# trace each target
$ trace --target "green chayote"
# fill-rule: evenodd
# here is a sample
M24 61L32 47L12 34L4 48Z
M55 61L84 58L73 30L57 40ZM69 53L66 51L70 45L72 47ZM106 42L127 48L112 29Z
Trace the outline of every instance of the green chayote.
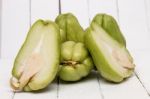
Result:
M49 85L49 83L51 83L55 77L58 71L60 58L60 30L57 25L53 22L51 21L47 21L39 20L34 23L34 24L30 29L28 33L27 37L16 58L14 64L14 66L12 72L13 77L12 77L10 81L11 85L14 90L25 91L33 91L42 89Z
M56 17L55 23L51 21L46 21L40 20L36 21L30 29L26 38L26 39L18 53L16 57L12 71L12 77L10 81L11 86L14 90L25 91L34 91L42 89L48 86L55 78L57 73L60 78L65 81L77 81L87 76L91 71L95 65L99 73L106 79L113 82L121 82L132 74L135 66L133 62L133 59L126 47L126 41L116 21L112 16L105 14L97 14L93 19L89 27L85 32L74 15L70 13L62 14Z
M133 72L135 66L132 58L126 47L125 40L119 29L119 28L115 20L110 16L103 14L105 15L97 15L93 20L88 29L87 27L85 38L85 44L89 51L92 57L94 63L97 69L102 76L103 77L108 80L114 82L120 82L124 79L130 76Z
M90 72L93 68L93 64L92 60L89 56L89 54L84 44L79 42L77 43L73 41L68 41L64 42L61 46L61 62L60 66L59 75L60 79L64 80L65 81L77 81L84 77L86 77Z
M84 42L84 38L85 32L79 23L77 19L73 14L69 13L65 14L61 14L58 16L57 17L55 20L56 23L58 24L59 28L63 30L65 34L62 36L66 36L66 41L71 41L80 42Z
M105 14L98 14L93 18L92 22L95 22L96 23L103 28L106 32L107 33L114 39L118 41L118 42L124 46L126 46L126 41L122 33L121 32L121 31L116 21L112 16Z

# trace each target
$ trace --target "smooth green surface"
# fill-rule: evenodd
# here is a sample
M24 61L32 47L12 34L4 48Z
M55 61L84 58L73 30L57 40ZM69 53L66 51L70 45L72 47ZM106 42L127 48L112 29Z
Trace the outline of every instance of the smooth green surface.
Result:
M65 32L61 29L60 28L60 33L61 41L62 43L66 41L66 32Z
M84 37L85 33L83 29L79 23L77 19L74 15L70 13L65 13L67 14L61 14L58 16L57 17L55 20L55 21L58 25L60 28L61 29L66 33L66 41L71 41L80 42L84 42Z

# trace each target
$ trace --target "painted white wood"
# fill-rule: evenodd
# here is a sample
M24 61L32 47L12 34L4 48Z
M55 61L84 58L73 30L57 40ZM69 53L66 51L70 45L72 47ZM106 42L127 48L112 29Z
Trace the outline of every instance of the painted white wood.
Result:
M1 57L1 38L2 40L1 33L1 17L2 13L1 15L2 11L2 0L0 0L0 59Z
M150 80L148 76L149 75L148 71L149 65L148 56L145 55L149 55L146 50L147 50L150 48L149 44L150 40L150 34L148 31L147 16L147 12L145 6L145 1L141 0L129 0L123 1L125 0L119 0L118 3L119 8L120 24L122 29L126 34L128 47L131 51L135 61L136 67L136 73L139 78L141 82L149 93L150 93ZM138 51L142 51L144 53L137 53Z
M88 0L61 0L61 12L63 13L67 13L71 12L72 13L77 17L79 22L83 28L87 28L89 24L88 10L88 6L87 3L88 5Z
M73 83L69 82L71 83L67 82L69 83L61 81L60 80L59 91L58 99L103 99L101 95L100 89L97 79L97 74L93 72L92 74L87 77L87 78L82 80L78 82L71 82Z
M139 65L136 69L137 76L138 76L146 90L147 90L147 91L150 96L150 77L149 79L150 71L149 73L150 68L149 66L150 64L149 59L150 53L148 49L146 50L135 53L136 59L137 57L136 63ZM148 27L148 31L150 35L150 0L145 0L145 5L146 15L146 19Z
M150 34L150 0L145 0L145 5L146 15L146 19L148 20L146 20L148 25L149 31Z
M12 61L4 60L0 60L0 80L1 78L0 83L0 90L1 88L0 93L0 99L12 99L12 98L14 94L10 87L9 80L11 76Z
M150 48L149 44L150 40L150 33L148 33L147 25L146 20L146 14L145 9L144 0L118 0L119 14L120 26L122 31L125 35L127 43L127 47L133 52L136 50L148 49Z
M93 18L96 14L100 13L104 13L108 14L112 16L118 21L117 9L116 2L117 4L116 0L110 0L112 1L108 0L89 0L89 14L91 22Z
M21 46L24 41L29 28L29 0L2 0L2 53L2 58L14 58L18 52Z
M32 25L36 20L40 19L49 20L55 21L54 20L59 13L59 4L58 0L31 0L31 21Z
M134 74L133 76L128 79L125 81L119 84L111 83L107 82L102 79L99 80L101 80L100 82L102 91L104 98L105 99L150 99L150 98L143 87L142 86L139 81Z
M150 63L149 58L150 60L150 54L149 50L145 50L143 51L138 51L134 53L135 62L137 66L135 70L136 70L136 73L140 80L143 85L150 96L150 76L149 78L150 72Z

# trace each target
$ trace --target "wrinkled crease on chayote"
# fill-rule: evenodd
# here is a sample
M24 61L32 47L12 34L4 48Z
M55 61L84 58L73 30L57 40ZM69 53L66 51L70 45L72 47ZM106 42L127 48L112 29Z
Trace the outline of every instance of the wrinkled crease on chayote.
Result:
M49 21L37 20L30 29L28 33L27 37L16 58L14 64L14 66L12 71L12 75L13 75L10 81L11 85L14 90L25 91L32 91L39 90L44 88L49 85L48 84L52 82L52 81L55 77L58 71L59 64L60 58L60 31L58 27L54 22Z
M61 14L58 16L57 17L55 20L56 24L58 24L59 28L64 31L63 35L62 36L63 38L62 42L66 41L64 40L68 41L83 42L84 42L84 37L85 33L83 29L79 23L77 19L74 15L70 13L65 13L67 14Z
M133 71L135 66L132 58L126 47L125 39L121 33L117 24L113 17L103 14L105 15L98 15L95 17L91 23L90 27L86 30L85 40L85 44L89 51L92 57L94 63L100 74L106 79L113 82L120 82L131 75ZM108 18L105 18L106 17Z
M92 60L89 56L89 54L84 44L79 42L77 43L73 41L68 41L64 42L61 46L61 62L60 66L59 75L60 79L64 80L65 81L77 81L84 77L85 77L90 73L93 68L93 64Z

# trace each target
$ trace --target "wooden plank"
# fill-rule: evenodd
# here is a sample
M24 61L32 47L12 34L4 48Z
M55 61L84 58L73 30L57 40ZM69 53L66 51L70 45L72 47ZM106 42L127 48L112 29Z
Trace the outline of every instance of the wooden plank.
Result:
M150 95L150 83L149 85L150 81L149 74L150 76L149 69L150 69L149 66L149 58L150 52L149 54L149 49L144 49L146 50L143 50L139 52L135 53L135 54L137 58L136 63L139 65L136 69L137 76L138 76L141 82L145 88L149 95ZM145 4L146 16L146 20L148 28L148 32L150 33L150 2L149 0L145 0Z
M9 80L11 76L12 61L4 60L0 60L0 80L1 78L0 83L0 90L1 88L0 93L0 99L12 99L14 95L14 94L11 88L10 89Z
M147 71L149 67L148 64L149 63L148 58L149 60L148 56L145 56L146 53L146 55L148 54L146 50L148 50L150 48L149 44L150 40L150 35L148 31L147 25L148 25L146 21L147 21L146 16L145 2L142 0L125 0L127 1L120 0L119 2L118 0L119 10L120 14L119 12L121 26L123 31L125 31L127 38L127 42L129 46L128 46L130 50L131 50L135 60L136 68L136 76L140 78L139 79L143 85L143 87L145 87L147 92L149 93L150 92L149 90L150 88L148 83L149 81L148 75L149 75L148 71ZM140 53L138 57L138 54L135 52L137 52L140 51L145 52L145 54ZM126 7L127 6L129 7Z
M58 90L59 89L58 99L102 99L102 98L101 94L100 89L96 75L97 74L92 74L86 79L82 80L78 82L72 83L66 83L61 81L59 84ZM61 11L62 13L66 13L70 12L74 14L78 19L80 23L83 27L83 28L87 28L87 27L89 24L88 9L87 0L79 0L71 1L61 0Z
M1 57L1 38L2 40L1 33L1 17L2 13L1 15L2 11L2 0L0 0L0 59Z
M28 32L29 24L29 0L2 0L3 3L2 8L2 58L14 58L19 50L24 40L25 40L26 34Z
M100 76L100 82L104 98L107 99L130 99L131 97L135 99L150 99L150 98L147 93L147 92L150 93L150 89L149 80L150 82L149 75L150 75L149 70L150 69L149 66L149 58L150 54L149 52L145 50L146 51L138 51L133 53L133 55L135 62L136 66L137 66L135 71L136 71L136 75L134 73L134 75L123 82L119 84L115 84L104 81ZM138 75L139 79L138 80L136 76L137 75ZM142 61L143 60L145 61ZM148 68L145 68L146 67Z
M119 84L116 84L107 82L100 78L101 81L100 82L104 98L105 99L132 99L130 98L135 99L150 99L150 98L143 87L142 86L139 81L134 74L133 76L123 82Z
M136 74L138 77L143 86L146 90L149 95L150 95L150 76L149 78L150 72L149 73L150 68L149 64L150 65L149 59L150 53L148 49L147 50L139 51L135 52L134 54L135 62L137 66L135 70L136 70Z
M144 1L142 0L118 0L119 14L120 26L122 31L125 35L127 41L127 45L129 46L127 46L133 53L136 50L148 49L150 48L149 44L150 40L150 34L148 32L146 21L146 14L145 10Z
M150 0L145 0L145 5L146 15L146 19L149 31L150 33Z
M89 12L90 20L92 20L95 15L99 13L104 13L108 14L112 16L118 21L118 16L117 11L116 0L110 0L112 1L108 0L89 0Z
M68 81L68 83L66 82L60 81L59 88L58 87L59 91L58 99L103 99L101 95L100 89L97 78L97 74L94 72L86 78L80 81L76 82L69 83Z
M40 19L49 20L55 21L54 20L59 13L59 4L58 0L31 0L31 21L32 25L36 20Z
M65 1L67 0L61 0L61 11L62 13L66 13L71 12L72 13L78 18L79 22L83 28L87 28L89 24L88 9L88 5L86 4L88 4L87 0L81 0L83 1L79 0L71 0Z

